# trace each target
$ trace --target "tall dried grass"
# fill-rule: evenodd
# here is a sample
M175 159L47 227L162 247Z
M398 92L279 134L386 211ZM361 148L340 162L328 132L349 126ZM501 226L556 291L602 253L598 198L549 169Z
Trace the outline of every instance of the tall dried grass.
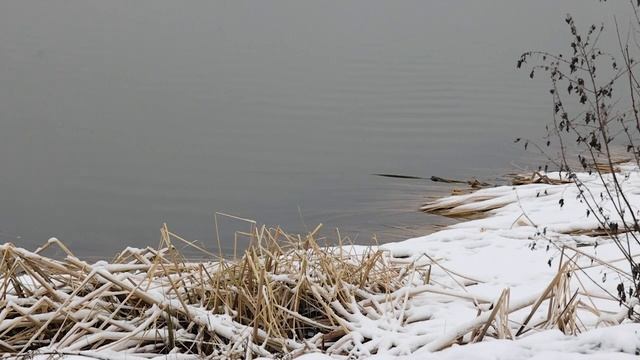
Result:
M162 229L162 243L159 249L125 249L110 263L89 264L77 258L60 242L53 240L37 251L32 252L7 244L0 246L0 306L0 352L19 354L46 347L46 351L69 353L86 350L109 350L142 353L161 353L176 352L232 358L244 358L282 353L295 354L330 347L347 333L344 311L367 311L358 303L374 294L392 294L417 277L428 283L429 266L393 262L389 257L372 247L354 249L345 246L321 247L312 233L306 236L289 235L279 228L255 227L251 233L252 244L239 260L218 259L214 262L194 263L187 261L173 243L185 240L170 232L165 225ZM41 255L44 249L56 245L66 253L65 259L60 261Z

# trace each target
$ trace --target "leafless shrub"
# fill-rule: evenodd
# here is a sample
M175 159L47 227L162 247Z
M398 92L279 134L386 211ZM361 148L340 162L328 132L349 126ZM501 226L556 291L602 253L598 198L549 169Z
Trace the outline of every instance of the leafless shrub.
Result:
M632 20L627 31L623 32L616 19L613 24L618 47L610 51L601 47L599 42L605 31L605 24L590 25L583 32L572 16L567 14L566 23L570 32L570 43L567 53L556 54L545 51L526 51L517 61L517 68L527 66L531 79L541 72L547 74L551 84L550 91L553 107L552 118L547 127L546 145L534 144L539 149L543 149L549 160L566 178L574 182L580 191L580 201L587 206L586 215L596 218L603 233L615 243L628 262L633 276L633 296L637 298L640 281L640 267L631 254L631 245L640 245L639 233L640 229L638 207L631 203L623 188L625 176L617 171L621 159L634 162L640 167L640 84L635 73L637 62L633 56L640 51L639 33L640 21L637 11L638 4L631 2ZM580 180L576 173L578 169L598 176L604 188L604 193L595 193ZM603 210L602 202L610 202L615 210L612 215ZM527 147L531 141L516 139ZM552 150L557 150L557 155L551 155ZM624 287L619 293L625 294Z

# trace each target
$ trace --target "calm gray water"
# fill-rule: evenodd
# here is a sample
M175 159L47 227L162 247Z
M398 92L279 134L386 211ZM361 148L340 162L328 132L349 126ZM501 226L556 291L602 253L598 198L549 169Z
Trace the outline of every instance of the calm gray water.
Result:
M541 137L550 109L546 82L529 80L527 71L515 71L515 59L527 48L559 49L567 41L564 14L571 11L579 21L608 15L615 5L583 0L489 1L172 1L35 1L21 0L0 2L0 239L31 248L55 235L81 254L103 257L126 246L156 245L160 226L165 220L175 232L214 247L213 212L222 211L299 231L321 222L329 229L340 226L346 234L366 240L375 232L381 242L422 232L440 220L415 211L423 200L446 189L426 182L374 177L371 173L394 173L424 176L495 178L512 168L511 161L528 166L526 156L511 140L517 136ZM227 231L247 228L237 222L221 223Z

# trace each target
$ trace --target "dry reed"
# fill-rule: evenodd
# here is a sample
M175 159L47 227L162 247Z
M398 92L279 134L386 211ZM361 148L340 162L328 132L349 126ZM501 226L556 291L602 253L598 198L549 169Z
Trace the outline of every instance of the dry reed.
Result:
M627 313L604 316L592 299L598 296L617 303L616 296L591 294L581 281L579 259L586 258L597 265L613 269L625 278L631 276L607 262L593 258L577 249L566 248L557 275L541 293L510 303L510 290L505 288L495 301L475 297L465 288L480 281L448 269L429 256L419 261L396 258L374 247L320 246L314 232L304 236L287 234L279 228L253 227L250 236L252 243L240 259L190 263L176 248L175 241L186 242L163 226L160 249L125 249L111 262L88 263L79 259L60 242L52 240L34 252L6 244L0 246L0 352L19 357L35 352L49 354L98 354L113 351L149 357L154 354L190 354L197 357L239 359L286 354L291 357L314 351L357 358L363 355L394 351L378 339L368 338L361 331L363 324L392 315L402 327L430 321L429 317L408 315L413 299L422 296L438 297L442 302L463 301L478 309L478 316L440 336L416 335L411 352L419 349L437 351L454 344L481 341L487 337L512 339L534 329L558 328L567 333L576 333L584 329L579 314L585 310L602 318L603 323L612 324L621 322ZM452 280L463 291L457 291L433 281L431 267ZM48 248L58 246L66 255L63 261L42 255ZM523 320L515 321L511 316L524 308L531 314ZM414 336L400 329L404 336Z
M125 249L111 263L101 262L90 264L77 258L61 243L54 240L33 253L6 243L0 247L0 352L20 355L38 349L60 353L109 350L148 353L176 352L226 358L243 358L284 353L295 355L303 352L327 349L347 333L347 321L341 312L368 311L358 303L375 294L392 294L406 285L416 276L428 282L428 265L418 267L413 264L395 263L380 251L370 248L356 252L345 246L321 247L312 234L305 236L290 235L278 228L255 227L251 234L252 244L239 260L218 259L214 262L189 263L177 250L174 242L183 240L163 226L161 249ZM55 244L67 254L61 262L40 254ZM334 346L335 353L344 351Z

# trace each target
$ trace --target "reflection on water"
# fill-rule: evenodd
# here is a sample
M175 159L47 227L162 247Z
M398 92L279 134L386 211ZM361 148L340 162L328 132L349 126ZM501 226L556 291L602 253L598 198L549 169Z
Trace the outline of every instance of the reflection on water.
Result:
M32 248L54 234L84 255L108 254L127 245L157 244L161 222L166 221L176 233L214 245L213 213L219 210L300 231L322 221L328 229L340 226L346 234L368 240L374 231L381 242L421 233L438 219L414 211L427 195L447 190L424 181L374 177L371 173L396 173L423 176L495 178L514 162L527 163L522 152L510 141L517 136L539 136L549 110L544 81L527 81L527 74L515 71L515 59L528 48L560 48L565 40L564 13L571 10L578 18L595 19L616 6L578 1L427 1L279 2L203 1L185 3L165 0L144 1L56 2L18 0L3 2L0 20L0 239Z

